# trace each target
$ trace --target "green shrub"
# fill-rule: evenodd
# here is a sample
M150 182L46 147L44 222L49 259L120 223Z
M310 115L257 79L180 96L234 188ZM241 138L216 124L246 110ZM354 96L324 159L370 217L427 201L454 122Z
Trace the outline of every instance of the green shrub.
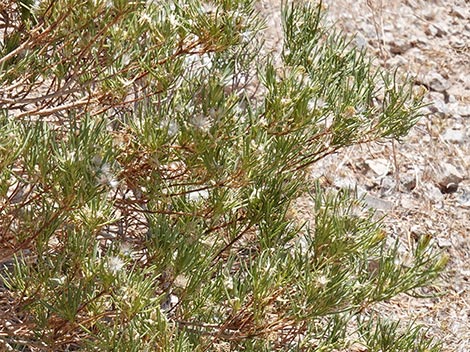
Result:
M411 86L373 68L364 53L352 48L343 36L322 26L320 4L285 5L283 14L284 40L280 66L263 51L262 22L251 0L177 1L72 0L10 1L2 9L3 22L0 67L0 207L2 302L10 302L3 315L0 341L11 350L186 351L334 351L359 343L371 351L438 351L413 324L406 327L377 318L367 309L376 303L429 284L446 262L432 251L427 237L417 243L410 262L401 263L396 244L391 243L373 216L352 193L341 191L334 194L308 182L305 172L319 160L347 146L385 138L403 138L419 117L421 99L411 95ZM312 220L295 216L294 200L302 196L312 199Z

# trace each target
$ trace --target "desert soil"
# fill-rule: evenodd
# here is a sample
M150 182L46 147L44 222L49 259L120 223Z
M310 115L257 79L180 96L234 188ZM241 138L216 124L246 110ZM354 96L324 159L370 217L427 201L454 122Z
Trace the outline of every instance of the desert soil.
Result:
M374 308L384 316L409 322L415 320L429 329L428 335L443 341L443 351L470 352L470 99L470 0L323 0L328 10L327 20L331 25L341 29L353 39L353 44L367 49L376 64L388 69L397 69L412 76L417 86L424 86L428 91L425 99L430 105L425 108L423 117L402 143L388 142L351 148L325 159L312 170L312 178L324 178L332 188L357 187L365 196L366 203L387 217L385 221L390 238L399 238L404 253L422 236L430 234L435 245L451 258L444 274L428 292L440 293L439 297L419 299L403 294ZM274 50L279 47L281 34L279 16L280 0L262 0L258 5L267 18L267 36Z

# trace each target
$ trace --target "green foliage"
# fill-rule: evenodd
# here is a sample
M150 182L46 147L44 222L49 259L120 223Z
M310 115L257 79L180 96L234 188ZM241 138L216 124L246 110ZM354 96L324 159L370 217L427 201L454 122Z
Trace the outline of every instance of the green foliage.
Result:
M412 96L410 84L386 73L375 71L364 54L351 47L344 37L322 26L320 5L285 5L283 16L285 34L281 66L263 53L260 19L250 0L186 1L46 1L19 1L1 13L5 23L18 23L3 34L0 63L0 186L1 276L13 308L5 316L0 340L14 350L27 350L27 346L51 350L168 351L243 350L247 351L304 350L330 351L347 348L356 341L373 351L437 351L414 326L397 335L400 325L369 317L368 308L395 295L427 285L446 264L424 237L405 263L395 242L389 240L373 216L351 192L330 193L306 182L306 167L344 147L388 137L402 138L419 118L420 99ZM301 196L312 198L314 218L307 222L294 215L294 200Z

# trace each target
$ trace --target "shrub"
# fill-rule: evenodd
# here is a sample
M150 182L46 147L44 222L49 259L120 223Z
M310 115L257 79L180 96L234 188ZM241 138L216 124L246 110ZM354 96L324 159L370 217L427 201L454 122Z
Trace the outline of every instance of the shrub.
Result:
M406 264L398 254L398 243L388 240L380 224L350 191L329 192L307 180L306 171L321 159L347 146L385 138L403 138L420 116L421 98L412 96L410 84L373 68L364 53L351 47L345 38L322 25L321 4L284 4L283 17L284 39L280 65L263 51L262 21L250 0L184 1L19 0L1 5L3 28L1 52L0 217L4 315L0 337L6 347L16 350L207 351L342 350L357 342L370 351L438 351L417 327L391 323L371 314L368 307L397 295L429 284L446 262L432 251L428 237L420 240ZM294 202L300 196L311 198L313 219L296 217Z

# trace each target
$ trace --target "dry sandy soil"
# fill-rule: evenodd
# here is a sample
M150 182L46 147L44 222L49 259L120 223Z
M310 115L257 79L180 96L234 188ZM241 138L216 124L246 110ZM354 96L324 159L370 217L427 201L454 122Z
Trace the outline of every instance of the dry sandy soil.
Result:
M391 236L400 239L404 252L420 236L431 235L436 246L448 254L450 259L446 272L433 289L443 295L434 298L420 299L402 295L376 308L385 316L406 321L416 320L429 329L429 335L441 340L445 351L470 352L470 122L470 2L466 0L323 0L328 10L327 21L351 35L356 46L367 48L377 65L390 69L396 68L413 76L417 85L425 86L428 92L425 100L431 104L425 109L425 115L402 143L385 143L352 148L324 160L313 169L312 177L325 177L330 185L337 188L352 186L362 191L368 204L386 217L387 230ZM267 17L269 39L274 49L280 44L279 0L263 0L258 4Z

